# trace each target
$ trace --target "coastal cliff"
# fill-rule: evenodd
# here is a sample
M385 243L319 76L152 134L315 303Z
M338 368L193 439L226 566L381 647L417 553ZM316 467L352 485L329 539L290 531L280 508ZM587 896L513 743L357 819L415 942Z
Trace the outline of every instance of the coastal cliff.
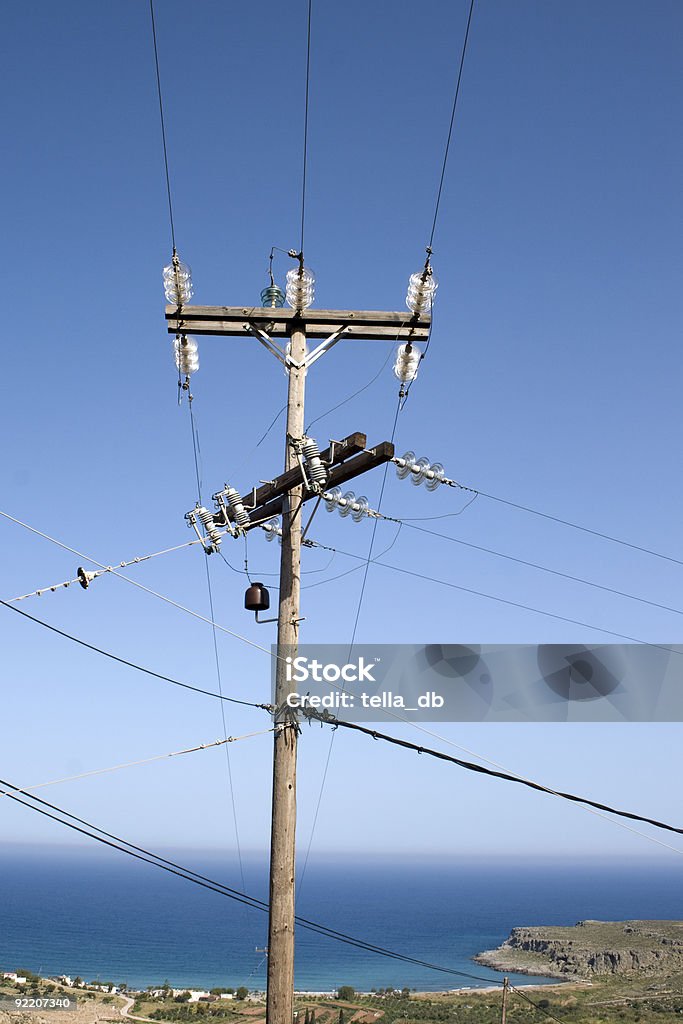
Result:
M586 979L598 975L623 975L635 972L651 975L683 973L683 921L642 921L604 922L585 920L572 927L515 927L506 941L497 949L481 953L474 957L476 961L499 970L553 977Z

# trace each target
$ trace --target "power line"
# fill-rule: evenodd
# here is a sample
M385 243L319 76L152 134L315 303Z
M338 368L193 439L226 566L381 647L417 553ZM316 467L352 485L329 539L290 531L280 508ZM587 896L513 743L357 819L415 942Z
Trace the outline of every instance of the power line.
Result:
M432 516L412 517L408 518L404 517L400 520L404 523L431 521L447 518L461 516L479 496L478 492L474 492L472 496L468 500L459 511L452 513L448 513Z
M247 464L251 459L261 445L266 439L287 407L286 402L279 410L271 422L252 449L235 470L228 474L228 479L233 476Z
M456 481L444 481L454 488L472 494L472 498L459 512L445 513L440 515L407 519L401 520L406 523L421 521L434 520L459 516L478 496L509 507L607 541L669 562L683 567L683 559L671 555L615 536L603 531L581 525L535 508L511 500Z
M356 572L360 571L363 567L361 564L344 572L320 581L305 585L301 589L311 589L325 584L330 583ZM365 562L365 556L347 553L319 542L315 542L315 547L328 551L333 552L333 557L338 553L359 559L360 561ZM373 563L386 554L392 549L398 539L402 526L400 523L393 539L387 547L371 560Z
M367 559L365 564L362 584L351 638L350 649L352 649L354 644L366 586L368 573L373 551L378 518L374 516L370 544ZM390 463L385 462L382 480L377 505L377 512L381 512L381 506L386 484L388 470ZM392 427L390 441L393 444L397 427L398 419L401 409L401 399L399 397Z
M35 796L5 780L0 779L0 794L95 841L205 888L252 908L267 912L269 904L192 870L119 837L55 805ZM443 973L490 984L502 984L493 979L428 962L366 941L297 915L296 922L300 927L336 941L385 957L423 967Z
M67 777L63 777L27 787L22 792L31 793L36 790L83 779L99 775L112 773L124 769L146 765L156 762L229 744L274 732L280 726L276 726L272 728L238 736L229 736L224 739L218 740L171 752L123 763L108 767L92 770Z
M654 643L632 635L623 633L592 623L566 616L540 608L468 587L389 563L382 562L376 557L372 563L381 567L419 579L466 593L509 606L582 627L591 629L632 642L638 643L661 650L678 656L681 652L662 644ZM365 561L365 556L335 548L336 553L343 556ZM329 581L321 581L310 586L316 586Z
M314 424L325 418L333 412L344 406L366 390L381 376L388 363L395 353L390 349L381 366L377 372L367 383L337 404L324 412L308 423L306 430L307 434Z
M301 887L306 872L321 807L334 745L335 736L334 731L331 736L322 776L308 843L298 887ZM353 647L362 606L375 539L378 518L374 518L373 523L370 545L364 568L364 572L349 650L349 656ZM385 463L377 507L380 511L385 488L389 463ZM399 395L390 439L393 444L399 415L402 407L401 399ZM400 528L390 547L395 543Z
M457 105L469 36L474 4L474 0L471 0L466 28L460 60L454 97L450 121L436 201L433 221L429 241L429 250L433 243L448 159L454 124Z
M90 556L70 546L16 518L0 510L0 515L36 535L102 568L107 570L120 579L171 606L199 620L211 625L213 620L134 580L117 571L110 566L106 566ZM267 648L218 623L214 623L217 629L243 642L252 647L265 653L270 657L279 657Z
M301 212L301 240L300 251L303 255L304 247L305 208L306 198L307 167L308 126L309 114L310 59L311 49L311 28L312 0L308 0L307 31L306 83L305 88L304 138L303 143L302 199Z
M584 578L500 551L416 525L412 521L385 516L383 518L403 523L407 528L432 536L531 568L575 582L621 597L683 616L683 609L667 605Z
M465 748L446 737L432 731L407 718L386 708L386 713L400 722L406 724L419 731L427 734L469 754L478 758L482 761L502 770L507 771L504 766L483 756ZM582 807L589 812L602 818L619 827L653 843L678 854L683 852L656 838L631 827L621 821L612 819L601 813L588 807ZM308 588L335 581L351 573L359 571L363 566L359 565L347 571L317 583L309 584ZM400 524L396 534L389 546L373 561L388 568L392 568L398 571L402 570L398 567L379 562L380 558L395 544L401 529ZM320 544L316 545L320 547L364 562L364 556L343 551ZM310 852L310 842L304 865L303 877ZM584 625L590 625L590 628L601 629L601 627L589 624ZM670 653L681 654L671 649ZM543 614L554 614L536 610ZM329 752L326 767L329 765ZM438 581L448 585L444 581ZM669 651L668 647L663 649ZM646 643L644 641L637 642Z
M556 1024L566 1024L566 1019L559 1018L535 1001L521 990L509 984L510 991L519 996L529 1004L544 1014L548 1018L556 1022Z
M173 251L176 251L175 233L172 200L165 125L159 64L154 8L154 0L150 0L150 10L152 30L156 77L161 129L164 162L170 227Z
M0 604L8 609L66 639L87 649L126 666L160 680L222 701L265 710L269 712L273 710L270 704L260 704L222 695L176 679L147 668L99 647L54 626L14 606L6 601L0 599Z
M399 573L430 582L512 607L514 607L570 624L592 629L620 639L643 644L675 654L680 653L665 645L652 643L635 636L567 616L493 594L481 591L399 566L383 562L378 558L371 558L372 563ZM33 533L107 570L124 581L189 615L211 625L213 620L120 573L116 570L65 544L1 510L0 515ZM273 657L279 656L265 647L218 623L214 623L217 629ZM339 554L366 562L366 557L337 548L318 545ZM330 581L324 580L308 586L317 586Z
M130 560L117 563L117 568L126 568L165 554L171 553L201 543L201 540L197 539L174 546L143 556L138 556ZM14 598L8 599L8 603L15 603L34 596L41 596L45 593L68 587L75 583L83 584L84 576L78 575L76 578L38 589L34 591ZM88 575L88 583L100 576L114 571L113 566L110 566ZM0 515L5 515L6 518L12 518L1 512Z
M398 721L409 725L413 728L471 756L504 772L508 772L523 780L524 777L511 771L501 764L453 741L447 737L428 729L414 721L399 715L389 709L385 709L386 713ZM683 856L682 850L667 843L658 838L634 828L619 818L612 818L602 812L582 804L576 804L578 808L613 825L631 833L645 840L677 854Z
M556 516L510 500L477 489L476 493L487 499L536 516L596 537L652 556L679 565L683 565L683 560L659 551L614 536L607 533L583 526ZM461 488L467 490L475 490L472 488L467 488L457 484Z
M238 861L242 888L246 888L234 785L230 752L228 744L228 733L224 702L220 701L221 718L225 747L227 777ZM219 695L223 694L221 665L218 645L210 567L207 553L204 548L204 563L211 624L213 650ZM203 506L202 491L202 482L200 468L200 446L198 428L195 422L193 407L193 396L189 392L188 399L189 417L192 437L194 465L199 506Z
M683 835L683 829L649 817L618 809L585 797L547 787L540 783L505 772L495 770L464 760L434 749L418 745L406 740L368 728L357 723L338 719L326 712L320 712L313 708L301 708L304 717L323 722L336 728L340 727L359 732L372 738L450 763L469 771L511 782L569 801L586 805L620 817L644 823L663 830Z

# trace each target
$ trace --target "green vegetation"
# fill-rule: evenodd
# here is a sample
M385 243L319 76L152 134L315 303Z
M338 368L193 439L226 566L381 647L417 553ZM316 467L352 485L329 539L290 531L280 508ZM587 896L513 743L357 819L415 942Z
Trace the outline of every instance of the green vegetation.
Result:
M570 982L521 990L540 1010L514 991L510 993L507 1014L508 1024L539 1024L544 1018L543 1011L571 1024L668 1024L675 1020L683 1021L683 974L655 979L651 977L600 977L592 983ZM340 1007L340 994L352 986L341 986L335 997L300 996L294 1000L300 1024L500 1024L502 991L465 991L454 993L415 994L406 989L385 989L366 996L355 994ZM161 1001L143 997L135 1006L134 1013L171 1024L210 1024L262 1024L265 1017L265 1007L233 1000L204 1001L195 1003L177 1002L171 997Z
M584 978L592 980L597 976L615 975L622 976L638 975L642 977L683 973L683 921L636 921L606 922L586 920L572 927L521 927L513 929L509 937L498 949L479 954L474 960L502 970L567 978Z

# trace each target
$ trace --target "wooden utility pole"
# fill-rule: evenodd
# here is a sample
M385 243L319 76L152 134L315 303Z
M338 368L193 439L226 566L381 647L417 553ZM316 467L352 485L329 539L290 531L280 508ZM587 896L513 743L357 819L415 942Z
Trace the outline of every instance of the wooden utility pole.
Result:
M296 770L298 725L279 710L275 720L281 727L275 734L273 770L271 847L270 860L270 902L266 1017L268 1024L291 1024L293 1017L294 965L296 784ZM301 529L303 485L299 484L289 490L283 501L282 532L275 696L276 708L282 709L293 686L286 678L285 652L296 658L299 626ZM305 366L291 365L289 373L285 460L285 473L298 463L291 439L300 439L304 433ZM303 363L306 350L305 334L299 325L293 326L290 337L290 356L294 363Z
M179 336L190 334L255 338L285 366L289 376L285 470L281 476L255 489L245 501L250 521L239 525L243 533L256 527L270 517L282 513L282 539L275 695L277 729L274 740L267 1001L267 1024L293 1024L295 893L296 772L298 724L294 713L281 710L293 688L286 678L286 656L296 656L300 616L300 560L302 541L301 519L304 502L321 495L303 476L293 440L300 443L305 431L304 408L305 377L308 369L342 337L409 343L429 338L430 315L405 312L294 309L255 307L166 306L169 333ZM393 459L394 445L387 441L367 450L365 434L357 433L334 443L320 455L328 470L326 487L333 488ZM224 508L212 517L217 530L229 524L235 516ZM306 350L306 338L323 340L308 354ZM289 338L289 347L280 344Z
M507 976L505 976L503 982L502 1009L501 1024L506 1024L507 1007L509 990L509 980Z

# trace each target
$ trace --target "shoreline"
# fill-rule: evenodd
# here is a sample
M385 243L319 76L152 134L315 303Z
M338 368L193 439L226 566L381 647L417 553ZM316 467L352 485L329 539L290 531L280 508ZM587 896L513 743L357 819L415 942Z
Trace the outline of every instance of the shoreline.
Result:
M558 984L573 980L582 980L575 978L568 978L566 973L554 972L550 966L539 965L527 966L516 963L513 956L507 958L502 950L498 949L484 951L473 956L472 960L476 963L503 973L512 973L531 976L552 978L557 980Z

